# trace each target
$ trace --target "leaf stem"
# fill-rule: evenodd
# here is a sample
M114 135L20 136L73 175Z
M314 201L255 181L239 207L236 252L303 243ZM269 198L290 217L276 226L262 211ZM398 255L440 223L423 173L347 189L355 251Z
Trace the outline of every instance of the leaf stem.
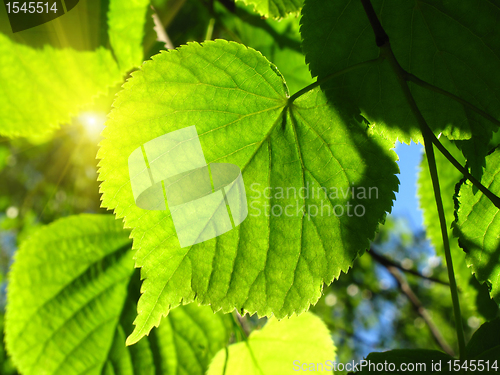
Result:
M433 139L434 135L427 124L412 95L404 75L404 71L397 61L393 53L389 43L386 43L380 47L382 55L386 58L394 72L406 99L421 129L424 139L424 145L427 157L438 213L440 224L447 267L454 313L459 349L460 358L465 358L466 354L465 343L459 300L458 295L458 290L454 273L446 222L439 183L433 145ZM437 143L442 146L436 137Z
M379 47L389 42L389 38L381 24L375 12L370 0L360 0L363 6L370 23L375 35L376 39L376 45Z
M214 17L211 17L207 28L206 37L205 35L205 40L211 40L213 35L214 28L215 22L216 21Z
M433 85L423 80L408 72L406 72L406 80L414 83L418 85L427 89L448 97L467 107L473 111L480 115L494 124L500 127L500 121L495 118L484 111L478 108L471 103L447 91Z
M295 99L310 91L324 83L332 79L352 71L371 65L383 59L380 55L379 57L359 63L352 65L341 70L331 74L311 84L300 90L291 96L288 100L288 105L291 105Z
M459 350L459 354L461 359L465 358L466 354L465 339L463 329L457 286L454 273L445 217L433 147L434 135L428 126L412 95L407 82L407 73L400 65L394 55L389 42L389 38L385 32L374 10L370 0L361 0L376 37L377 46L380 46L380 55L386 59L394 72L405 97L421 129L424 139L424 145L427 156L439 218L448 273L450 284L450 290L452 299ZM437 143L444 149L436 137Z
M459 163L448 151L439 141L435 135L429 130L428 138L436 147L451 163L458 170L476 187L486 196L490 199L490 200L496 207L500 209L500 198L492 192L468 172L468 170Z
M243 341L247 341L248 337L246 332L245 332L239 319L236 315L238 313L234 312L235 313L231 314L233 319L233 324L236 328L241 337L241 338Z

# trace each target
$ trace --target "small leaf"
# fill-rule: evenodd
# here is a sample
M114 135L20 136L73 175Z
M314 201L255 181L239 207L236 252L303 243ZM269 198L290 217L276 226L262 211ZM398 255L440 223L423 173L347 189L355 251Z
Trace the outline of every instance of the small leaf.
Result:
M233 375L294 374L298 365L303 362L312 363L326 363L333 360L335 356L335 348L328 329L321 319L311 313L305 313L300 316L278 321L273 317L261 330L252 332L246 341L229 346L228 351L223 349L218 352L210 365L207 375L218 375L229 374Z
M390 39L391 47L402 68L431 84L452 93L484 110L495 118L500 118L500 53L498 21L500 14L500 4L496 1L481 0L473 7L464 2L460 4L444 1L409 1L386 2L382 0L372 0L373 6ZM380 52L375 43L375 37L360 1L339 0L333 1L307 0L302 11L302 25L303 47L313 76L321 79L354 64L377 58ZM387 61L382 61L343 75L322 84L322 88L332 88L331 98L348 96L361 110L363 115L386 138L407 143L423 141L420 129L404 97L394 74ZM410 83L410 88L418 106L431 129L437 135L441 132L451 140L468 139L474 134L473 128L492 129L492 124L448 97Z
M136 264L144 280L135 331L128 339L129 344L136 342L150 331L171 308L196 300L202 304L210 304L213 310L241 311L280 318L303 312L320 297L322 286L347 271L356 257L367 249L377 227L391 207L398 181L395 175L398 171L390 143L376 136L368 136L362 123L343 107L333 108L317 88L288 105L287 88L278 70L259 53L236 43L218 40L201 44L192 43L173 51L163 52L144 64L125 85L115 101L98 155L103 206L113 209L117 217L124 217L126 227L132 227ZM136 206L131 186L128 159L132 152L153 139L193 125L197 128L206 163L223 162L235 164L242 170L249 210L248 217L234 229L216 238L181 249L169 210L147 211ZM275 206L274 214L266 213L266 205ZM286 193L281 197L279 188Z
M261 15L261 16L274 18L276 19L284 17L290 13L294 13L298 12L301 8L304 0L238 0L238 1L254 7L255 12Z
M109 40L121 70L125 72L140 65L143 61L144 54L142 45L144 34L144 30L146 23L147 12L149 4L149 0L129 0L125 1L119 0L110 0L108 15L108 28Z
M489 299L486 286L480 285L475 281L470 269L466 261L466 254L458 244L458 240L453 234L452 224L454 220L454 203L455 187L464 176L439 152L435 152L435 157L439 178L439 182L446 222L448 229L448 234L455 276L460 292L461 307L464 315L474 315L477 311L487 318L495 316L499 307ZM419 205L423 212L423 219L427 235L437 254L445 265L445 256L435 198L426 155L424 153L418 177L418 193ZM440 141L447 150L463 165L465 161L463 156L455 145L444 137L440 137ZM478 305L485 301L484 305Z
M496 302L500 304L500 238L498 234L500 230L500 220L499 209L485 196L480 192L475 193L471 183L467 181L461 185L457 198L456 217L453 233L459 238L459 244L467 254L466 261L480 283L486 283L490 288L490 295ZM496 195L500 195L500 150L496 149L493 153L486 157L486 163L481 182L485 186Z
M293 14L281 20L264 19L250 12L248 7L237 6L234 15L216 1L214 4L219 13L219 18L224 26L232 32L221 33L221 38L235 40L262 53L267 59L277 66L279 70L286 79L286 83L291 93L295 93L313 82L301 48L301 38L299 30L299 18Z
M467 345L466 349L467 357L471 359L478 358L476 359L494 360L499 358L498 355L494 357L487 355L494 353L500 353L500 335L498 334L500 331L500 318L497 318L491 322L487 322L480 326L471 338Z

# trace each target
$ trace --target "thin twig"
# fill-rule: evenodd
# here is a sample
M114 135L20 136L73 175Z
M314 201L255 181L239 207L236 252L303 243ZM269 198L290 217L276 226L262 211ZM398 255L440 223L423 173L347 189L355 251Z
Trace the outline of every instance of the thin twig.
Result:
M379 254L372 249L370 249L369 253L376 261L386 266L391 266L396 268L402 271L416 276L423 279L427 280L447 286L449 286L449 283L434 277L426 276L415 270L411 269L407 269L398 263Z
M154 25L154 31L156 32L157 36L157 41L165 43L166 50L167 49L173 49L175 48L168 35L163 24L162 23L155 9L151 6L153 10L152 19L153 17Z
M434 324L429 314L409 285L396 266L391 265L391 261L379 255L371 249L368 253L372 258L387 269L396 280L400 289L407 297L410 301L417 312L422 318L427 325L434 339L443 350L451 356L455 355L452 349L443 337L438 329Z

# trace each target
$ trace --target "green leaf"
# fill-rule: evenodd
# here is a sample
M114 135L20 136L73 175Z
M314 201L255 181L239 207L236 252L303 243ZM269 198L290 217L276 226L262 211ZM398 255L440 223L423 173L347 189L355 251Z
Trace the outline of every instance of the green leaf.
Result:
M293 317L289 319L278 321L274 318L267 323L261 330L252 332L246 341L231 345L227 350L220 350L210 365L207 375L220 375L227 374L236 375L293 374L297 372L296 368L303 362L316 364L334 360L335 354L335 348L327 328L321 319L311 313L305 313L298 317Z
M487 296L483 307L483 297L488 295L486 287L478 285L475 281L470 269L467 265L465 253L458 244L458 240L453 234L452 224L454 220L454 202L455 188L463 176L440 152L435 152L435 159L439 177L439 182L446 222L448 227L448 235L456 280L460 291L461 307L465 316L472 315L478 312L487 318L495 316L498 308ZM443 264L445 264L445 256L436 204L426 156L424 154L420 167L418 178L418 193L419 205L423 212L423 220L426 232L435 250L437 255L441 257ZM459 149L451 142L441 136L440 141L447 150L463 165L465 161Z
M360 371L355 372L358 374L371 373L375 372L378 374L391 374L409 371L414 374L441 374L439 373L449 374L447 361L455 359L445 353L433 350L421 349L407 350L409 349L398 349L380 353L370 353L363 362L363 368L360 364ZM439 363L441 366L440 370L432 367ZM393 365L395 370L390 370ZM410 371L410 366L414 366Z
M189 369L188 374L204 375L211 357L228 342L230 321L225 317L213 314L210 308L191 305L176 309L165 320L160 329L153 331L149 339L129 348L125 347L125 338L132 332L140 281L138 272L134 273L130 239L119 223L110 215L80 215L62 219L39 230L21 245L10 273L6 321L6 344L15 364L23 374L71 375L80 374L152 375L158 373L178 373L179 368Z
M224 26L221 38L239 42L260 52L270 61L275 64L286 79L286 83L291 93L296 92L313 82L301 50L301 39L299 29L299 18L293 14L279 21L268 19L264 19L252 13L248 7L237 6L234 15L216 1L215 8L219 14L219 18Z
M66 49L56 49L50 46L46 46L41 50L12 42L8 37L0 34L0 81L4 83L3 88L0 92L0 100L3 104L0 108L0 117L2 121L0 125L0 135L12 137L46 133L56 128L62 123L68 122L72 116L77 114L82 106L91 102L95 96L104 92L108 87L116 84L120 81L122 76L110 51L101 47L91 52Z
M265 17L269 17L277 19L284 17L290 13L294 13L298 12L301 8L304 0L238 0L238 2L242 2L248 5L252 5L255 12Z
M369 136L353 114L329 105L321 91L317 89L299 98L287 107L287 88L277 69L259 53L236 43L219 40L201 44L191 43L176 50L163 52L144 64L125 85L115 101L98 155L103 206L113 209L117 217L123 217L126 227L133 228L136 267L142 267L141 274L144 280L135 331L128 339L129 344L137 341L151 330L170 309L195 300L230 313L235 307L241 312L269 316L273 313L280 318L304 311L320 297L323 283L331 283L342 271L347 272L354 259L366 249L379 223L390 209L398 183L393 144L374 136ZM206 161L233 163L241 169L249 208L249 216L236 228L216 238L188 247L180 247L169 210L147 211L135 205L128 167L129 154L156 137L193 125L197 130ZM289 204L294 209L286 216L277 214ZM267 209L265 205L276 206L273 216ZM288 194L279 197L279 188L283 190ZM270 197L268 187L274 189ZM354 215L354 206L360 206ZM353 187L356 197L352 198Z
M144 54L142 45L148 8L150 3L149 0L130 0L126 1L118 0L110 0L108 15L108 28L109 40L121 70L125 73L132 68L140 65L143 61Z
M500 230L500 222L499 209L485 196L480 192L474 193L472 184L468 181L462 184L458 193L456 211L456 219L453 224L455 236L459 237L459 244L467 254L466 261L480 283L486 283L490 288L490 295L496 302L500 304L500 238L498 234ZM485 186L496 195L500 195L500 150L496 149L493 153L486 157L486 163L481 182Z
M500 358L498 356L494 357L493 356L489 357L486 355L493 353L489 351L495 350L496 353L500 353L500 335L498 334L500 331L500 318L497 318L491 322L487 322L480 326L471 338L466 347L467 357L471 359L477 358L480 359L488 359L492 360Z
M484 110L495 118L500 118L500 36L497 25L500 14L500 2L481 0L473 7L468 4L433 0L424 2L408 0L388 3L381 0L372 0L373 6L390 39L391 47L402 68L431 84L452 93ZM335 1L307 0L302 11L302 25L303 47L313 76L322 79L349 66L379 57L379 49L375 43L375 37L360 1L339 0ZM389 139L409 143L410 139L416 142L422 141L420 129L407 103L387 61L381 61L331 80L323 84L323 88L332 88L331 98L347 96L361 109L363 115L381 133ZM452 99L410 83L410 89L426 121L436 135L442 132L450 139L469 139L474 133L473 128L492 129L492 125Z

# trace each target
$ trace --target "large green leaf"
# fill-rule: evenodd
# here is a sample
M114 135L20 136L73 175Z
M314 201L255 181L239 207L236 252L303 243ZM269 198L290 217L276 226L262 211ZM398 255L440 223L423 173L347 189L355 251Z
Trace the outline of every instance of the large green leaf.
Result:
M425 1L408 0L393 2L373 0L373 6L390 39L392 49L402 68L430 83L454 94L485 110L496 118L500 117L500 39L498 24L500 13L500 1L480 0L473 6L465 2L458 4L454 2L433 0ZM376 58L379 54L374 35L360 1L339 0L335 1L307 0L303 9L302 26L303 46L312 74L320 79L354 64ZM334 88L332 97L347 96L357 104L365 118L389 139L408 143L411 139L417 142L422 140L419 127L407 104L389 64L384 60L326 82L322 87ZM443 133L451 139L469 139L480 128L491 129L491 124L451 99L411 83L410 89L427 122L435 134ZM472 146L468 153L475 155Z
M390 209L397 185L395 155L390 149L394 145L375 136L368 136L354 114L329 105L321 91L317 89L299 98L287 107L287 88L277 69L259 53L236 43L219 40L200 45L192 43L170 52L163 52L144 64L125 85L115 101L98 155L103 206L113 209L117 217L124 217L125 226L133 228L136 267L142 267L143 285L135 331L127 341L132 344L149 332L171 308L195 300L227 312L235 309L261 316L273 313L279 318L303 312L320 297L323 283L329 283L343 271L347 272L354 259L367 248L379 222ZM234 163L242 170L250 213L240 226L218 237L189 247L180 247L169 210L147 211L135 205L128 168L129 155L148 141L173 131L195 125L206 161ZM276 206L274 214L266 213L264 205ZM287 215L278 212L291 205ZM280 197L278 187L289 192ZM275 189L271 197L267 187ZM351 210L358 205L357 215ZM353 187L356 197L351 198Z
M294 317L279 322L275 319L270 320L261 330L252 332L246 341L229 346L228 350L220 350L210 365L207 375L220 375L229 374L233 375L294 374L302 363L326 364L335 358L335 348L327 328L320 318L311 313L305 313L298 317Z
M111 215L80 215L62 219L38 231L22 244L17 254L10 275L6 321L6 340L9 351L16 365L23 374L71 375L76 374L112 374L141 375L189 373L203 375L207 369L210 358L228 342L228 318L212 312L210 308L191 305L174 310L164 321L161 328L152 333L148 339L129 349L125 345L125 338L132 330L140 284L139 274L134 272L131 254L131 243L127 233Z
M304 0L237 0L248 5L252 5L257 13L264 17L279 18L284 17L290 13L294 13L298 12L301 8Z
M471 183L467 181L462 184L458 193L456 213L456 219L454 223L454 233L459 239L460 245L467 254L466 261L479 282L486 283L490 288L490 295L496 302L500 304L500 238L498 234L500 230L500 222L499 209L485 196L480 192L475 192ZM485 186L496 195L500 195L500 150L496 149L493 153L486 157L486 163L481 182Z
M461 292L460 297L462 302L461 306L465 315L473 314L477 311L488 318L494 317L499 307L489 300L488 294L485 286L479 286L475 281L466 261L466 253L459 247L457 238L453 235L452 223L454 219L454 202L455 188L463 176L440 152L435 152L435 159L438 170L440 188L448 231L448 235L453 263L454 271L458 286ZM438 213L435 201L433 188L426 156L424 155L422 160L418 177L418 194L419 204L423 212L423 219L427 235L437 253L445 265L445 256ZM440 141L452 155L463 165L465 161L463 156L454 144L442 136Z

